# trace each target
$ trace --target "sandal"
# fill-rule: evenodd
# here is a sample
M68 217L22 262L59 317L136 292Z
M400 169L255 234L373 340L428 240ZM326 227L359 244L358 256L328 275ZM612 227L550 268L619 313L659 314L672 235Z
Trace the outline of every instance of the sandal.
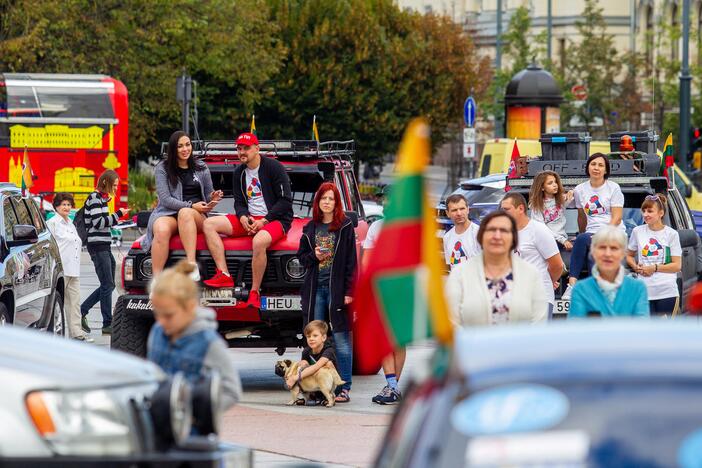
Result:
M295 405L300 406L305 406L306 404L306 400L303 398L300 397L295 400Z
M346 403L350 401L350 398L349 391L345 389L343 389L335 398L335 402L340 403Z

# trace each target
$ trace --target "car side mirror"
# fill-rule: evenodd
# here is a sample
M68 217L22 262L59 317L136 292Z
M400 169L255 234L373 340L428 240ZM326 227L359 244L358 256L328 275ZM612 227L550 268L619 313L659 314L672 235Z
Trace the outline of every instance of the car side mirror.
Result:
M699 236L695 230L689 229L682 229L678 231L680 242L682 248L691 247L696 247L699 241Z
M355 211L345 211L345 215L350 219L354 228L358 226L359 218L359 214Z
M684 197L686 198L690 198L692 195L693 194L692 187L691 183L687 183L686 185L685 183L685 190Z
M334 179L335 170L335 166L333 162L326 161L322 161L317 164L318 170L322 173L324 181L330 181Z
M19 224L14 226L12 230L13 235L13 239L7 241L7 246L12 247L32 244L38 242L38 234L36 228L32 225Z

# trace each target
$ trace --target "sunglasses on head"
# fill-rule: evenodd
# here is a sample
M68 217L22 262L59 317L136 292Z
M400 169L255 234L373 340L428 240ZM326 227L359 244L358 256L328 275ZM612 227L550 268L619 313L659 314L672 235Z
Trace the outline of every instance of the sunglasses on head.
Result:
M655 201L659 201L660 203L660 199L659 195L655 194L657 195L648 195L644 198L647 200Z

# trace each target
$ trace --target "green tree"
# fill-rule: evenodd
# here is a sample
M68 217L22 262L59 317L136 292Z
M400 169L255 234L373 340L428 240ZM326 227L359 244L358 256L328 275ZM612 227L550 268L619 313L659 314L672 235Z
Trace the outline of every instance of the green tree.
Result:
M281 40L289 49L280 72L271 79L276 93L259 103L256 109L258 131L265 137L308 136L310 132L312 117L316 114L321 139L356 139L360 160L373 160L395 151L405 125L412 116L427 115L431 121L434 145L444 142L460 121L462 103L471 88L478 94L484 92L485 81L478 78L485 71L485 62L477 59L473 45L457 25L444 17L403 12L390 0L343 0L332 2L321 0L268 0L271 7L271 22L279 24Z
M217 116L208 122L214 134L226 133L230 136L235 129L232 116L268 95L272 91L267 85L272 74L278 70L284 49L278 40L276 26L268 23L267 6L263 0L213 0L206 2L191 0L68 0L60 2L46 2L42 0L4 0L0 7L0 67L5 72L83 73L105 73L123 81L128 89L130 97L130 155L143 157L155 153L159 143L180 126L180 108L175 99L175 78L185 69L205 85L200 89L201 107ZM227 96L227 108L220 107L222 95Z
M500 116L504 115L504 104L503 99L506 87L513 76L533 62L539 63L544 61L546 69L550 69L550 63L545 63L546 35L546 30L535 36L530 33L531 27L531 19L528 8L524 6L519 6L510 18L508 29L501 35L503 63L508 64L495 72L488 92L481 105L487 115ZM496 101L495 96L500 97Z

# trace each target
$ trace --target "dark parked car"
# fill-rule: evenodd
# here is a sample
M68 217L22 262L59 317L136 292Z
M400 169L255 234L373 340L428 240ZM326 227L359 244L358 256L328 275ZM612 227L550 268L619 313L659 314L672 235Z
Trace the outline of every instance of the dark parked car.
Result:
M0 218L2 222L0 233L0 326L10 324L44 330L63 337L66 333L65 318L63 301L64 293L64 283L63 270L57 245L45 223L36 201L31 198L23 198L20 191L14 184L0 183Z
M470 220L479 223L482 218L489 213L499 207L499 203L505 194L504 190L506 174L493 174L485 177L465 180L460 183L458 188L448 195L458 194L462 194L468 201L470 207L469 214ZM446 213L446 205L445 201L447 197L442 198L436 207L437 213L437 222L440 226L440 230L447 231L453 227L453 223L448 217Z
M627 321L590 319L535 326L513 326L464 330L458 333L448 372L430 377L409 391L394 417L376 463L376 467L494 467L498 466L583 467L697 467L702 456L702 380L702 329L694 319Z

